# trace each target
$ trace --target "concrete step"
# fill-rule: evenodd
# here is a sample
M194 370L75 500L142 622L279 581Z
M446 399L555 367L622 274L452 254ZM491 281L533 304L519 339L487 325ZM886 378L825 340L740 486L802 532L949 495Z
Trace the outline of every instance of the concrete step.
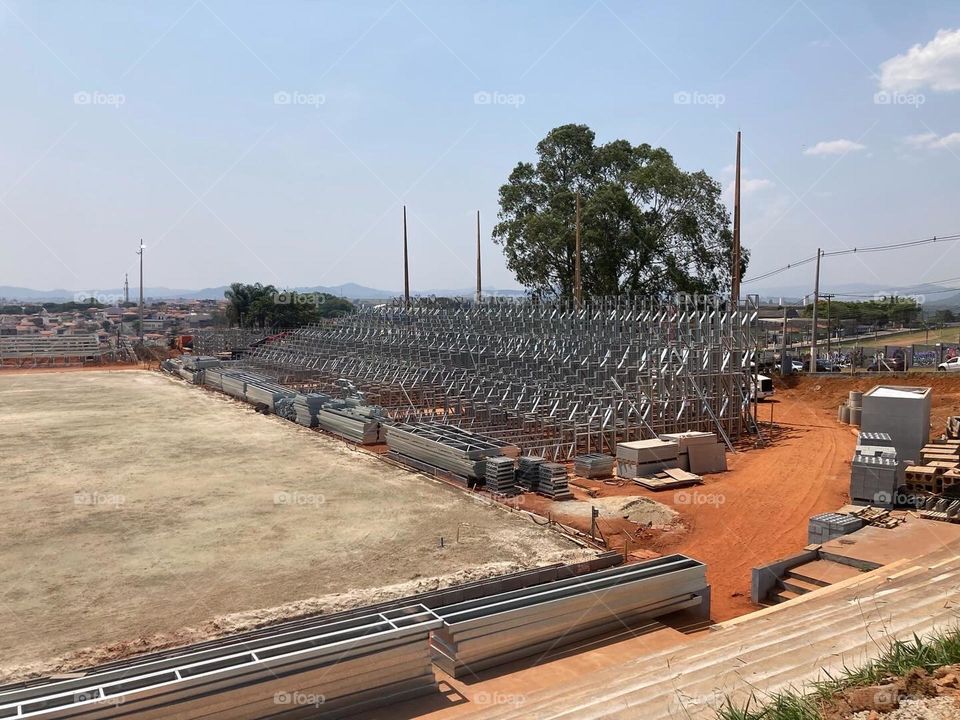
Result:
M851 566L821 559L793 567L786 572L786 577L801 580L822 587L836 583L861 574L860 570Z
M773 595L774 602L778 604L781 603L798 598L804 593L797 592L785 589L783 589Z
M790 577L789 575L780 581L784 590L791 591L797 594L803 594L817 590L824 586L796 577Z

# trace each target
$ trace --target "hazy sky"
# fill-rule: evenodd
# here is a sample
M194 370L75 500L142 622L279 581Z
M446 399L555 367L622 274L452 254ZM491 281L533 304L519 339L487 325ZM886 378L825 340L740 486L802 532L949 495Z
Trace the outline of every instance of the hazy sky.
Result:
M516 286L489 234L497 212L497 190L518 160L533 159L535 143L553 126L586 122L603 141L621 138L665 146L684 169L704 169L727 184L732 179L736 129L744 131L744 245L753 249L750 276L814 253L816 247L836 249L960 232L957 202L960 151L960 4L949 2L767 0L747 3L582 1L496 2L228 2L217 0L146 2L34 2L0 0L0 135L0 283L38 288L96 289L119 286L126 270L134 275L138 237L147 243L147 284L190 289L256 279L285 286L354 282L387 289L401 288L401 203L408 204L414 289L469 287L472 283L475 211L483 213L485 285ZM954 245L825 261L824 284L859 281L895 286L960 276L960 250ZM778 276L784 286L813 282L808 268Z

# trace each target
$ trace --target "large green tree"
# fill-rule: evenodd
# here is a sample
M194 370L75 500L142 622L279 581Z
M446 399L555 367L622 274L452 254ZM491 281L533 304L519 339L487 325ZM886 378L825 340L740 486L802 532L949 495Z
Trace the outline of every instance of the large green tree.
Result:
M345 314L353 310L353 305L348 300L325 293L305 293L292 290L279 290L272 285L233 283L224 294L229 303L226 309L226 317L230 325L254 328L285 328L301 326L321 319Z
M664 296L677 292L724 292L729 288L732 263L732 237L730 216L721 200L721 185L704 172L686 172L677 167L668 151L645 144L634 146L624 139L597 146L594 132L587 126L570 124L553 129L537 146L537 162L520 162L500 189L499 221L494 230L494 240L503 246L508 265L520 282L538 296L572 298L574 285L576 193L581 195L581 272L584 296L625 294ZM740 272L745 273L748 254L744 250Z

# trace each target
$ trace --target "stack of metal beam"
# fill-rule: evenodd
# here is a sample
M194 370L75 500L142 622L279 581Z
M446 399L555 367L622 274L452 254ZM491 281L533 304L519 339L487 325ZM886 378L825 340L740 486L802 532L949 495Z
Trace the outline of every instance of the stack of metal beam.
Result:
M220 382L222 391L238 399L246 400L246 382L242 377L231 371L232 372L225 372L221 374Z
M611 477L615 458L609 455L596 453L583 455L576 457L574 463L574 473L578 476L586 478L600 478Z
M214 367L221 367L222 361L215 357L199 355L182 355L180 359L184 367L191 370L199 370Z
M135 661L107 670L0 693L0 717L67 718L90 720L116 717L251 720L267 717L338 718L436 691L436 680L431 663L430 632L441 627L441 621L423 605L416 605L295 629L237 643L223 642L145 662Z
M317 412L317 424L323 429L360 444L376 444L383 441L383 431L380 417L374 414L374 410L367 407L335 407L327 405Z
M539 484L540 472L540 466L545 462L543 458L532 456L521 456L519 459L517 473L517 479L519 486L528 491L536 491Z
M386 440L392 452L473 480L485 478L486 460L491 457L504 456L514 458L520 453L517 447L492 438L470 432L454 426L431 422L416 423L400 423L386 427Z
M486 462L485 475L485 484L488 491L499 494L515 494L517 489L515 462L513 458L502 456L489 458Z
M307 393L309 394L297 393L290 402L288 419L306 427L318 427L318 414L326 402L330 402L331 398L325 394L315 393Z
M206 386L219 391L223 391L222 378L224 370L219 368L210 368L204 371L203 384Z
M537 492L553 499L564 500L573 498L568 487L566 466L560 464L543 462L539 467L539 480L536 489Z
M497 665L548 651L561 644L576 642L627 626L638 621L705 604L709 594L704 565L683 555L670 556L628 565L436 608L434 612L443 620L443 627L435 631L431 641L436 665L456 678Z
M246 380L246 390L245 397L247 401L253 404L264 404L272 411L274 411L276 402L283 398L291 398L295 396L294 392L275 383L269 381L265 379L248 376Z

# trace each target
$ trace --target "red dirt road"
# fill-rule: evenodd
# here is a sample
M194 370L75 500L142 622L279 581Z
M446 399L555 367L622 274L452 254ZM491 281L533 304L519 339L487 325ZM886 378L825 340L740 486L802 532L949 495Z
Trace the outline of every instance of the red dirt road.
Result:
M720 621L754 610L749 600L751 568L799 551L807 543L807 522L811 515L836 509L848 501L850 462L856 442L856 434L852 429L837 423L833 412L794 398L792 391L781 391L777 400L760 406L760 418L768 417L771 404L780 431L770 447L728 455L729 472L708 476L703 486L657 498L678 509L689 530L672 547L669 541L660 550L670 549L688 554L706 563L713 590L712 613L714 619ZM677 500L688 500L685 506Z

